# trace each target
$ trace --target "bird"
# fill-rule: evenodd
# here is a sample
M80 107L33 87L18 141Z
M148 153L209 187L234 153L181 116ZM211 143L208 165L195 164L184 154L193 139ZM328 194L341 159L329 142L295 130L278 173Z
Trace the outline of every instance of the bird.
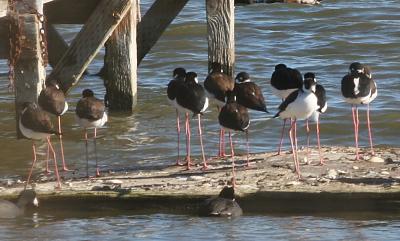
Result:
M24 189L24 190L20 192L19 196L16 203L11 202L6 200L0 200L0 219L3 218L15 218L23 215L25 211L26 205L27 207L30 203L31 204L37 207L39 203L35 191L31 189Z
M250 75L246 72L241 72L235 77L236 82L235 84L234 91L236 95L238 104L245 106L247 108L254 110L268 113L267 106L266 108L265 100L260 87L256 84L250 80Z
M211 65L211 70L204 82L204 87L208 97L216 102L218 111L219 112L221 108L225 105L226 95L228 91L233 91L235 86L235 80L230 76L224 73L221 64L217 62L213 62ZM218 157L225 157L225 151L224 130L222 127L220 130L219 146L219 150Z
M247 155L247 166L249 166L249 156L248 133L248 129L250 125L250 120L247 108L237 103L235 93L231 91L227 93L227 99L226 104L222 108L218 116L219 122L222 128L226 128L228 130L231 150L232 166L233 186L235 182L235 173L234 152L231 131L241 131L246 133Z
M202 216L225 217L236 217L240 216L244 213L241 208L235 199L234 187L225 186L221 191L217 197L212 197L205 200L200 206L199 211L199 215Z
M273 94L281 98L283 102L291 93L298 90L302 88L303 84L303 79L301 73L297 69L293 69L288 67L284 64L281 63L276 65L271 77L270 82L272 89ZM284 132L286 123L286 119L284 119L278 150L278 155L280 155L282 147Z
M293 155L293 158L295 166L295 170L297 174L299 179L301 178L297 149L297 132L296 123L298 119L308 119L318 108L318 101L317 97L315 93L316 88L316 84L315 79L311 78L307 78L304 82L302 88L292 93L283 101L279 107L279 112L273 117L275 118L279 117L282 119L291 119L291 125L289 133Z
M203 169L207 169L207 164L205 156L202 138L201 117L205 111L208 107L209 103L208 97L207 97L203 87L198 83L197 73L193 72L187 72L184 84L179 86L176 98L177 106L179 111L185 113L186 119L185 124L186 128L187 144L187 169L190 169L191 164L190 151L190 127L189 112L193 113L193 117L197 115L198 119L198 129L200 140L201 149L203 161Z
M353 119L354 131L356 150L356 160L360 160L359 151L358 140L359 124L358 109L358 105L367 105L367 122L369 138L371 153L373 156L375 153L373 147L372 135L370 119L370 108L369 104L377 97L377 86L375 81L373 80L370 68L366 65L362 64L358 62L352 62L349 67L349 73L342 78L341 85L341 91L345 101L346 102L352 105L352 113Z
M51 121L50 117L47 112L41 110L37 104L33 102L25 102L22 106L22 110L19 119L19 129L24 137L32 140L33 158L32 165L26 182L25 187L29 184L33 169L37 159L36 153L35 140L41 140L46 139L49 147L53 155L55 171L56 176L57 180L57 188L61 188L61 184L59 175L58 170L56 156L55 152L50 140L50 136L54 134L61 135L61 133L54 129L53 123Z
M316 73L310 72L308 72L304 74L304 80L309 78L314 79L314 80L317 84L316 85L315 95L317 96L317 101L318 109L314 112L310 118L306 120L307 140L307 158L308 160L309 148L310 139L309 134L310 133L309 126L309 119L312 119L316 121L316 125L317 141L319 153L320 161L320 165L324 164L323 158L321 153L320 140L319 118L319 115L326 112L327 108L326 93L325 88L320 84L318 84L315 74Z
M181 165L180 162L180 123L179 110L178 112L179 107L177 105L176 99L178 92L180 86L184 84L186 75L186 71L184 68L178 67L180 68L175 68L173 72L173 78L168 84L167 91L167 95L169 103L176 109L176 115L177 135L178 139L177 140L177 158L176 165Z
M100 176L100 172L98 166L97 149L96 144L97 132L97 128L102 127L108 120L108 116L106 112L104 102L94 96L94 92L90 89L84 89L82 93L82 98L78 102L76 108L76 119L78 123L85 131L85 136L86 158L86 171L87 177L89 177L88 164L88 137L87 128L94 128L94 135L93 139L94 143L94 147L96 166L96 177Z
M41 109L53 115L57 116L58 122L58 132L62 134L61 123L61 116L65 114L68 109L68 104L65 99L65 95L63 91L59 87L58 83L53 79L52 79L46 83L46 88L42 89L38 98L38 103ZM59 135L60 146L62 161L63 170L68 172L68 168L66 166L64 155L64 150L63 146L62 135ZM48 167L48 162L47 160L46 171L49 172ZM49 154L49 147L48 152Z

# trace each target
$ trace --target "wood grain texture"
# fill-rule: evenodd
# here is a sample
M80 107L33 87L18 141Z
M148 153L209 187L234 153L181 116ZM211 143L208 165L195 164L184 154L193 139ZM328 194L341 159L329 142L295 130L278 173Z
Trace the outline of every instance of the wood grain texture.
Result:
M55 79L59 81L61 89L66 92L71 88L78 83L80 78L89 64L93 59L99 50L105 43L114 30L128 11L130 7L130 0L103 0L96 8L84 26L73 41L68 49L51 73L49 77L51 79Z
M143 17L140 22L138 26L137 34L138 54L138 65L141 61L156 43L157 41L165 30L186 4L189 0L156 0L153 4Z
M131 0L131 8L125 16L124 18L107 41L105 46L106 48L104 60L104 64L102 78L103 76L106 93L105 99L110 111L132 111L137 101L137 52L136 41L137 11L140 7L139 0Z
M233 76L234 70L235 55L234 42L234 0L206 0L207 24L208 38L208 55L209 71L212 62L217 62L221 63L224 71L226 74Z
M35 14L23 14L23 15L14 16L22 21L23 21L22 30L24 36L20 55L15 66L15 94L17 134L18 138L23 137L19 130L18 123L22 105L25 102L37 102L37 100L45 80L46 74L42 61L39 34L39 22Z

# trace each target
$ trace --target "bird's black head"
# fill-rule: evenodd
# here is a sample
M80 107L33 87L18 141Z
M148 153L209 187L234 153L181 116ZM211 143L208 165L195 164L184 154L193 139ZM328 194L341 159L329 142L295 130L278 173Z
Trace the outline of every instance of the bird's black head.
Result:
M222 70L222 66L221 64L217 62L213 62L211 65L211 71L214 72L223 72Z
M87 97L93 97L94 96L94 92L90 89L85 89L84 91L83 89L82 96L82 97L86 98Z
M186 74L186 70L184 68L178 67L179 68L175 68L173 72L173 78L185 78Z
M352 74L359 73L364 73L364 65L358 62L353 62L355 63L351 63L349 67L349 68L350 73L354 73Z
M308 78L304 79L304 85L303 90L306 91L310 91L315 93L316 87L316 82L315 78Z
M219 195L219 197L229 199L234 200L235 198L234 188L232 187L225 186L221 191Z
M60 89L60 87L58 86L60 86L59 82L55 79L53 78L49 78L51 79L46 80L46 87L54 87L58 89Z
M286 65L281 63L282 64L279 64L275 66L275 70L285 69L288 67Z
M236 80L239 82L243 82L249 80L250 80L250 75L246 72L241 72L238 74L237 75L235 79Z
M30 189L25 189L27 190L23 190L19 195L18 202L18 206L22 207L28 204L33 204L34 206L38 206L38 202L37 198L36 193L34 190Z
M304 74L304 80L307 79L312 79L316 81L316 78L315 73L311 72L308 72Z
M187 72L186 74L186 78L185 82L188 83L198 83L197 74L198 73L192 72Z

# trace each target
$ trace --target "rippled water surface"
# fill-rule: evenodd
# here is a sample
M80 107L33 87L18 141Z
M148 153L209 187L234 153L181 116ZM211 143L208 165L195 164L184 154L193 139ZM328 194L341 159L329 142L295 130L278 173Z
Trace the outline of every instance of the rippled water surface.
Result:
M363 1L325 0L321 6L303 6L287 4L262 4L235 7L236 63L236 72L245 71L250 73L254 81L262 87L270 110L273 114L281 100L271 94L269 79L277 62L298 68L302 72L313 71L328 91L328 111L321 119L321 136L323 145L353 145L353 139L350 106L343 102L340 92L340 81L352 61L366 62L372 67L373 75L378 85L378 97L371 105L375 141L377 145L399 146L400 122L399 104L400 98L399 72L400 50L400 2L393 0L367 0ZM202 219L188 216L160 214L138 216L116 213L107 217L73 214L67 217L58 217L56 213L46 217L39 213L35 219L21 220L14 223L0 223L0 239L15 238L23 232L25 238L36 236L41 240L63 237L86 240L104 239L109 240L138 238L165 239L186 239L190 236L220 239L331 239L380 240L383 234L389 239L397 239L398 218L385 217L382 221L341 218L298 216L292 217L246 216L236 220ZM112 114L106 127L100 131L101 138L98 143L101 168L143 168L147 166L164 166L174 163L176 151L175 113L166 100L166 86L175 67L180 66L198 72L200 81L205 79L207 71L207 45L204 1L191 0L139 66L138 105L132 115ZM26 140L16 141L15 134L13 95L7 92L6 74L0 74L0 177L26 174L31 160L31 143ZM68 98L71 108L63 118L66 159L71 168L82 169L85 164L81 130L74 123L75 104L83 88L91 87L101 98L104 94L102 79L88 74L72 92ZM277 120L259 121L265 114L250 112L254 120L250 132L251 152L271 151L276 148L281 122ZM208 156L216 153L218 128L214 106L204 117L206 152ZM81 26L56 26L69 42ZM89 73L97 73L102 66L103 51L88 68ZM365 114L361 111L361 144L367 145L367 132L364 124ZM244 151L244 137L239 133L235 138L239 152ZM199 156L197 134L193 130L193 155ZM0 73L7 73L7 63L3 60L0 64ZM149 7L151 1L142 0L143 12ZM43 161L46 148L42 143L39 149Z

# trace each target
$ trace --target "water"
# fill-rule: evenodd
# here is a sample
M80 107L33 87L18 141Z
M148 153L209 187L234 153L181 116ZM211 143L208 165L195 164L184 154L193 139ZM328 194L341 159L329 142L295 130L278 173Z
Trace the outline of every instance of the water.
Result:
M340 81L351 62L357 61L370 64L379 89L378 98L371 104L375 144L382 146L399 146L398 138L400 125L398 70L400 51L399 44L400 2L392 0L368 0L364 1L326 0L322 6L305 6L281 4L266 4L236 7L236 72L245 71L250 73L254 81L262 87L270 111L274 114L280 100L270 94L269 79L276 64L283 63L297 68L303 73L310 71L316 72L317 78L328 91L328 112L321 117L321 141L323 145L353 145L352 125L350 106L343 102L340 92ZM74 212L70 216L60 217L54 212L44 217L40 212L36 221L19 222L0 228L0 239L16 237L19 230L28 230L25 237L37 236L39 240L67 236L79 239L127 239L132 238L175 239L180 235L200 237L207 234L216 239L356 239L379 240L384 233L388 239L395 238L398 217L383 217L381 222L373 219L374 215L368 219L353 215L340 218L307 216L277 217L266 215L246 216L236 220L224 220L204 219L181 215L159 214L138 216L134 214L126 215L116 211L108 217L86 213L82 216ZM142 62L139 69L138 106L132 115L112 114L109 123L99 134L103 136L98 142L101 169L142 168L153 166L161 167L175 162L176 148L175 113L166 100L166 86L175 67L182 66L199 74L199 79L204 81L207 71L207 45L204 1L190 1L179 16L167 30L157 44ZM26 175L31 159L31 143L26 140L16 141L15 134L13 95L7 92L6 75L0 74L0 157L0 178L18 175ZM73 89L68 98L71 108L63 118L66 159L71 168L83 169L85 165L82 132L73 120L75 104L83 88L92 88L100 98L105 94L102 80L95 76L88 75L82 80L77 88ZM250 132L251 152L261 152L275 150L279 136L280 120L253 121ZM205 151L208 157L217 153L218 134L217 115L214 107L210 107L210 112L204 116ZM69 42L80 26L56 26ZM100 52L87 71L97 73L102 66L103 52ZM365 122L365 112L361 112L361 144L368 145ZM244 136L239 134L234 137L239 153L245 151ZM193 131L193 155L199 157L197 133ZM43 166L46 146L41 144L39 150L41 155L39 165ZM6 62L2 61L0 65L0 73L8 72ZM268 117L264 114L250 112L253 119ZM143 1L143 14L152 1ZM299 136L304 136L304 130L299 130ZM304 138L300 138L300 143L304 143Z

